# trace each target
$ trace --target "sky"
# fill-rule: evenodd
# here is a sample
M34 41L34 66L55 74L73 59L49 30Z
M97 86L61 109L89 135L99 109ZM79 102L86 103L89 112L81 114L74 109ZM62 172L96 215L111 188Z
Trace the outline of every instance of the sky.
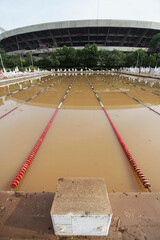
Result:
M4 30L9 30L20 27L37 24L49 22L53 22L71 20L96 19L113 19L134 20L147 21L160 22L160 0L0 0L0 27L6 29Z

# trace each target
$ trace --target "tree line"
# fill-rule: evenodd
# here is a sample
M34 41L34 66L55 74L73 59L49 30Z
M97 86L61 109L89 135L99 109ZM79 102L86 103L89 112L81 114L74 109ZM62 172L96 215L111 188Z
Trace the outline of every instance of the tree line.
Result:
M117 69L123 67L136 67L134 66L141 67L139 66L148 67L160 67L160 33L155 35L150 42L149 49L147 52L142 49L138 49L138 50L126 53L122 51L116 50L110 51L102 49L98 50L98 46L94 43L91 45L87 45L82 49L75 49L72 47L63 46L63 48L53 48L52 52L44 53L39 55L39 58L34 57L34 52L28 52L24 55L22 54L18 54L10 55L6 54L2 47L0 47L0 51L3 61L5 68L13 68L17 66L21 69L28 67L32 68L37 67L42 69L75 68L80 69L80 68L103 69L110 69L115 68Z

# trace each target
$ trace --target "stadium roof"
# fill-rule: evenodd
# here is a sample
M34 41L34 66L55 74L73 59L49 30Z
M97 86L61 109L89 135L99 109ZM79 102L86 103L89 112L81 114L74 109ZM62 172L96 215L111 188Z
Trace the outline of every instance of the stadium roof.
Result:
M160 33L160 23L152 22L137 21L125 20L79 20L77 21L69 21L46 23L29 26L18 28L8 31L3 32L0 36L1 45L5 50L7 52L11 52L25 50L36 50L42 47L46 48L50 48L53 46L59 47L63 47L64 45L74 47L82 47L88 44L96 43L99 47L106 48L113 48L133 50L137 48L147 48L148 44L154 34Z

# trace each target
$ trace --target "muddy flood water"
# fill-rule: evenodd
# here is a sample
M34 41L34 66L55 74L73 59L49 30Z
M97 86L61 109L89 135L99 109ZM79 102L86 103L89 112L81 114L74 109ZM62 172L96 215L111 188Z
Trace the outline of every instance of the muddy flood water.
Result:
M33 161L16 189L20 191L55 191L57 179L64 177L104 177L108 191L125 192L146 191L134 172L119 143L112 129L110 124L90 86L85 75L77 75L72 87L62 105L51 126ZM25 162L55 111L69 86L75 76L66 76L55 76L53 79L46 81L50 76L31 81L28 80L23 82L5 85L0 87L0 117L4 116L0 121L0 190L11 190L10 184L20 169ZM126 83L133 83L125 78L114 75L88 75L88 77L118 131L130 152L151 184L151 191L160 191L160 176L159 172L160 166L160 116L122 92L125 92L136 99L160 113L160 96L153 93L159 92L159 88L153 88L149 86L142 86L152 92L148 92ZM43 90L58 80L61 80L46 90ZM140 83L134 83L138 86L142 87ZM38 96L34 95L42 91ZM14 111L10 111L17 107Z

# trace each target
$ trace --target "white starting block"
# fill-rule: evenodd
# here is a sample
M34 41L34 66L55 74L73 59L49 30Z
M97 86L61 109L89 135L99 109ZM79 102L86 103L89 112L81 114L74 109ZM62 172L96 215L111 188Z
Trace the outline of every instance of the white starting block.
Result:
M57 235L72 236L76 235L93 236L107 236L108 234L112 216L112 212L104 179L100 178L62 178L58 180L57 188L53 203L51 210L51 216L55 233Z

